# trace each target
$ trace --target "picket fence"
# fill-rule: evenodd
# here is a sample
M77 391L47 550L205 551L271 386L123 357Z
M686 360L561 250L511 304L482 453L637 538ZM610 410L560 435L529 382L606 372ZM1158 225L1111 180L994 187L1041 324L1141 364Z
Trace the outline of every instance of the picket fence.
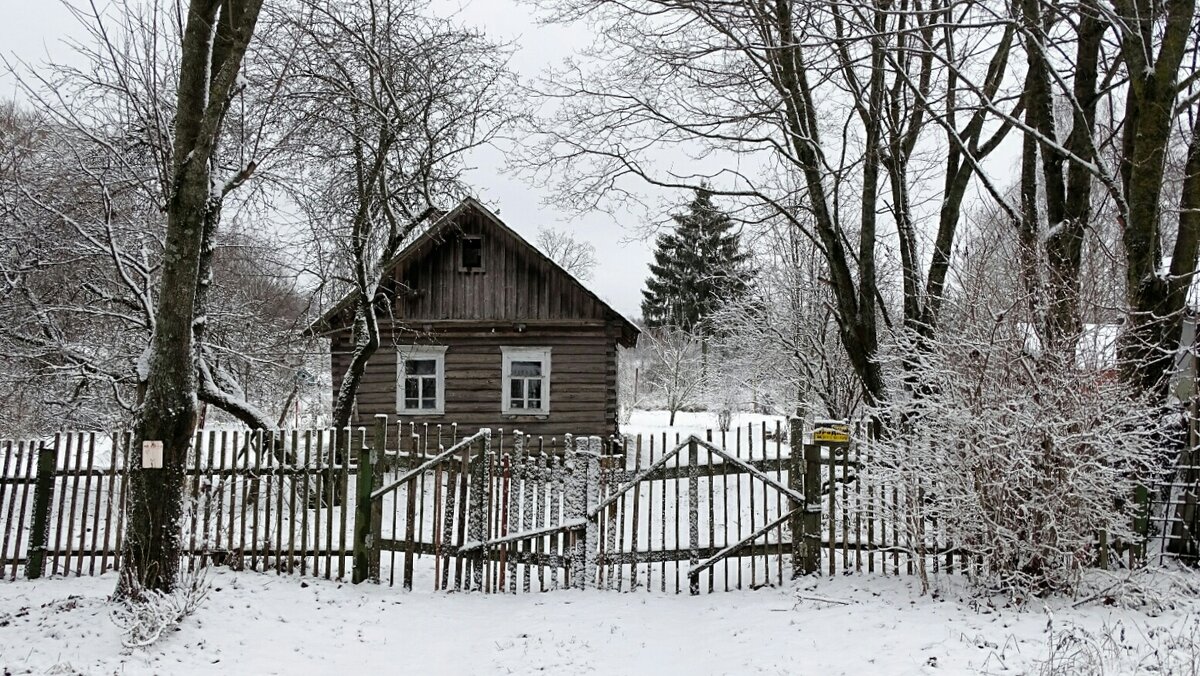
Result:
M935 516L922 514L924 492L937 486L901 484L878 466L870 443L805 443L793 454L788 439L806 439L800 424L762 423L692 436L671 432L607 439L592 437L537 437L501 430L460 438L454 427L397 423L381 417L372 428L270 431L208 430L197 432L187 461L185 517L180 524L186 570L212 565L336 579L371 579L408 588L525 592L571 587L696 593L784 584L792 575L813 573L909 575L919 571L950 574L978 570L979 557L950 539ZM65 432L44 439L0 440L0 576L97 575L119 567L129 467L141 459L129 433ZM1099 565L1136 565L1148 554L1145 542L1127 549L1129 561L1108 561L1108 547L1101 548ZM1166 488L1152 486L1149 496L1174 495ZM1177 518L1173 528L1150 528L1166 535L1180 530Z

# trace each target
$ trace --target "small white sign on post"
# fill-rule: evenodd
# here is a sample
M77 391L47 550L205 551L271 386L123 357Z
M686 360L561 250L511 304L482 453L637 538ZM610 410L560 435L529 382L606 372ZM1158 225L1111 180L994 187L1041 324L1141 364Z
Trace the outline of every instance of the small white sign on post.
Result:
M160 440L148 440L143 442L142 449L142 468L147 469L161 469L163 466L163 442Z

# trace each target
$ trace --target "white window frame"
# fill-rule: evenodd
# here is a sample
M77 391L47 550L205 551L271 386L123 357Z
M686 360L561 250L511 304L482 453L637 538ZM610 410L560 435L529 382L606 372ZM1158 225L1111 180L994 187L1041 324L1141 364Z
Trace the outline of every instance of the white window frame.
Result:
M544 416L549 414L551 409L551 347L502 346L502 411L502 415L523 415ZM520 408L512 408L511 403L511 366L513 361L540 361L542 365L542 405L540 409Z
M397 346L397 412L402 415L422 416L444 415L445 405L445 358L446 346L412 345ZM405 405L405 363L410 360L434 360L436 365L435 372L437 387L435 409L408 409Z

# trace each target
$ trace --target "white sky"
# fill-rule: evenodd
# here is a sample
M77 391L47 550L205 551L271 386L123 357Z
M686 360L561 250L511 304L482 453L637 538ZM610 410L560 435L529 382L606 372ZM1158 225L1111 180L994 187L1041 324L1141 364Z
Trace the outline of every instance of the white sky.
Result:
M530 185L515 176L503 174L504 154L494 148L480 152L471 164L477 168L468 176L479 198L499 212L505 222L532 241L540 225L564 229L596 245L598 265L588 286L621 312L633 316L640 315L641 290L652 256L650 242L638 238L644 225L629 218L619 222L608 214L598 213L576 216L553 207L553 197L544 186ZM516 50L510 64L522 79L532 78L574 52L588 37L585 32L538 25L530 9L514 0L442 0L447 7L462 7L461 18L483 28L492 39L512 41ZM0 53L33 64L68 57L69 52L62 43L63 39L82 34L74 17L61 0L0 0ZM11 77L0 73L0 96L11 99L16 93ZM67 0L71 5L86 6L87 0ZM678 202L685 203L689 195L680 195ZM108 3L104 0L95 0L101 8Z

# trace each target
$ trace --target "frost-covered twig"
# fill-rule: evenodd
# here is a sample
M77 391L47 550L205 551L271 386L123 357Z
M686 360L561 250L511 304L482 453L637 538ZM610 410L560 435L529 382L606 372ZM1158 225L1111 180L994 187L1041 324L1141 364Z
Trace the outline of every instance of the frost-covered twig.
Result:
M171 593L142 588L126 595L110 612L110 618L123 632L122 644L128 648L139 648L151 645L160 639L164 633L176 627L186 618L197 610L206 597L211 587L203 568L195 572L181 576L179 586Z

